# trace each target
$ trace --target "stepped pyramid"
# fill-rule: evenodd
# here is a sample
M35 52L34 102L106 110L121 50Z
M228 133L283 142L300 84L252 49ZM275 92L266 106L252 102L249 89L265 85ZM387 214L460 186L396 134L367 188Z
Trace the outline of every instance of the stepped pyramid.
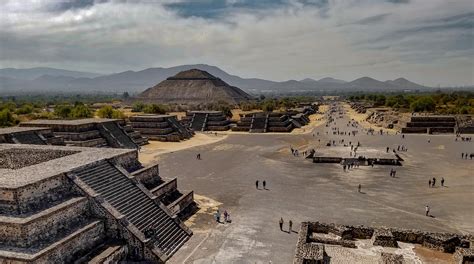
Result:
M208 72L197 69L193 69L181 72L172 77L170 77L153 87L149 88L139 95L138 99L150 102L171 103L188 103L192 102L201 103L224 101L233 104L246 100L251 99L251 96L239 88L231 86L222 80L208 73Z

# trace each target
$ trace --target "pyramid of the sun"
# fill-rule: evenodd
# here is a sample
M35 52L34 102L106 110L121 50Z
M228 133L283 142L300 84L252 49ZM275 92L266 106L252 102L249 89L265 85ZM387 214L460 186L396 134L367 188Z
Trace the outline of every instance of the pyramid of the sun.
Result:
M193 69L181 72L172 77L170 77L153 87L149 88L139 95L138 99L149 102L168 103L203 103L223 101L233 104L246 100L251 99L251 96L239 88L231 86L222 80L208 73L208 72L197 69Z

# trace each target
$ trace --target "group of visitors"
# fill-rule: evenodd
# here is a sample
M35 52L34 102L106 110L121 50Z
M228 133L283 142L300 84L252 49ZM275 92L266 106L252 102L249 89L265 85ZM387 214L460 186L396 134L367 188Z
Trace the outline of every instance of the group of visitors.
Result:
M468 159L468 157L472 160L474 156L474 153L469 153L471 154L467 153L462 153L462 159Z
M436 184L436 179L434 176L433 178L429 180L429 186L430 188L434 188ZM445 180L443 176L440 182L442 187L444 187Z
M298 157L299 155L299 151L298 150L293 148L293 147L290 146L290 149L293 156Z
M390 177L391 177L395 178L396 174L396 170L392 168L390 171Z
M281 217L279 221L279 226L281 231L285 231L283 229L284 221L282 217ZM291 233L292 231L293 224L292 220L289 220L288 222L289 230L288 228L288 233Z
M217 209L216 213L214 215L215 221L218 223L231 223L231 221L230 214L226 211L228 210L224 210L223 217L224 215L224 222L221 222L221 213L219 209Z
M404 151L405 152L409 150L403 145L398 145L397 147L397 151Z
M262 182L262 186L265 191L266 189L266 182L264 179ZM259 180L256 180L255 185L256 185L256 189L259 190L260 189L259 186Z

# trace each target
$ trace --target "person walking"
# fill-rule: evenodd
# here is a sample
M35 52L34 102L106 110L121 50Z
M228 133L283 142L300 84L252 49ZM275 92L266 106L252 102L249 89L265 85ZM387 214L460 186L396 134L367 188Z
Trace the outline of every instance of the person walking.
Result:
M360 194L361 190L361 184L359 184L358 187L358 191Z
M266 182L264 179L262 183L263 183L263 189L267 190L266 189Z
M441 186L444 187L444 181L445 183L444 177L442 177L441 182Z
M292 220L289 220L289 233L293 232L292 231L292 227L293 223Z
M431 187L432 183L430 178L429 183L429 187Z
M259 183L258 179L255 183L256 187L256 189L259 189Z
M279 226L281 231L283 231L283 224L284 222L282 216L279 222Z
M428 216L429 216L430 207L427 205L425 207L425 215Z
M433 177L432 182L432 187L435 187L436 179L437 178Z
M225 209L224 214L224 221L227 222L228 222L228 213Z

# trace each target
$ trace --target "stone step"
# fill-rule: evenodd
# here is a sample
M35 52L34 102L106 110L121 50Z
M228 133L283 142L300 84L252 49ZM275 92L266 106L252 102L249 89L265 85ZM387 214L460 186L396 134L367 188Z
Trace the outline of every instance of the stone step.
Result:
M104 224L102 221L94 220L82 225L58 238L57 240L37 248L23 248L5 247L0 244L0 261L7 259L15 259L17 263L72 263L84 253L90 251L103 241L105 237Z
M6 245L28 248L38 243L56 236L61 233L64 229L68 229L78 224L86 221L86 214L88 211L88 201L86 197L73 197L63 202L26 217L22 217L0 216L0 243Z

